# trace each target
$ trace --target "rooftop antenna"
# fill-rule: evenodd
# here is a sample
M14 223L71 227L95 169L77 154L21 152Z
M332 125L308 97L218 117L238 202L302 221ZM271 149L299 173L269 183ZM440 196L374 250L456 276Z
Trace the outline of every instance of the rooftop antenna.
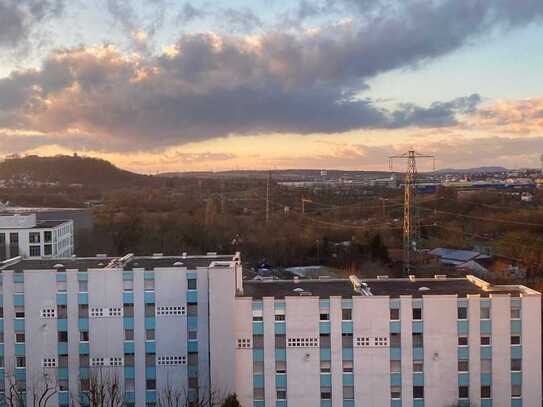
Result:
M416 248L417 226L415 201L417 173L416 158L431 158L433 161L433 169L435 172L435 156L422 154L412 149L400 155L389 156L389 168L392 170L393 159L403 159L407 160L407 169L405 174L404 189L404 206L403 229L403 271L406 276L412 274L414 256Z

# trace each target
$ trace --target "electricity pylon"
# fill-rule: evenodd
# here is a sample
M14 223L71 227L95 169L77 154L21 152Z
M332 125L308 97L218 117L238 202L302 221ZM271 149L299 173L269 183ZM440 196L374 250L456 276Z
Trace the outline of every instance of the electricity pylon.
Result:
M389 157L389 166L392 170L392 163L394 159L407 159L407 169L405 174L404 187L404 205L403 228L403 271L405 275L411 274L413 269L413 263L416 246L418 223L416 217L416 201L415 203L417 173L416 158L432 158L434 163L434 171L435 169L435 156L422 154L410 149L408 152L402 154Z

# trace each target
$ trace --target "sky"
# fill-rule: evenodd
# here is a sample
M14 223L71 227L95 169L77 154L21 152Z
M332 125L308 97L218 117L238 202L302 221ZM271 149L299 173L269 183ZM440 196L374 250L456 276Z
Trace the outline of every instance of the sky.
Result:
M123 168L143 173L204 170L312 168L363 170L388 169L388 156L412 149L436 156L438 168L463 168L487 165L515 168L540 167L543 148L543 1L535 0L161 0L0 0L0 157L15 154L78 154L104 158ZM420 169L430 169L432 162L419 162Z

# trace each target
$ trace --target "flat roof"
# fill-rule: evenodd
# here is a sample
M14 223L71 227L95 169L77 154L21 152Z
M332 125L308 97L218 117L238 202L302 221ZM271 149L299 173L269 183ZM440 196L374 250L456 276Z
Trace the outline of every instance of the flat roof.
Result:
M199 267L208 267L214 262L234 261L237 255L202 255L200 256L136 256L132 257L121 266L117 267L127 271L137 268L142 268L146 270L152 270L156 268L161 268L174 267L174 263L183 263L182 267L189 269L195 269ZM0 270L12 270L16 272L21 272L24 270L53 270L55 265L62 264L65 269L75 269L81 271L104 268L112 261L121 257L71 257L69 258L27 259L22 259L8 263L3 268L0 264Z
M509 285L505 286L495 286L475 278L468 277L464 278L424 278L412 280L408 278L396 279L377 279L359 280L364 286L366 292L355 291L353 284L349 279L293 280L282 280L262 281L252 280L243 282L243 293L238 296L260 299L264 297L284 298L288 296L300 296L300 290L293 291L299 289L321 298L328 298L332 296L339 296L346 298L362 295L369 296L383 296L398 297L404 295L409 295L415 297L421 297L425 295L456 295L461 298L470 295L488 296L492 294L509 294L513 296L518 296L526 289L522 286Z
M42 221L38 221L36 225L32 228L35 229L54 228L63 224L71 222L71 220L44 220Z

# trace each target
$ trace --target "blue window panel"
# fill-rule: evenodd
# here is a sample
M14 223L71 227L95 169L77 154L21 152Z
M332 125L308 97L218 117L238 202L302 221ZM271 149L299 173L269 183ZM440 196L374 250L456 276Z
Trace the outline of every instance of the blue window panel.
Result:
M490 346L481 346L480 353L481 359L488 359L492 358L492 347Z
M286 349L276 349L275 352L275 359L281 361L286 361ZM254 354L253 352L253 356L254 358Z
M145 317L145 319L144 323L145 329L155 329L156 324L156 320L155 317Z
M124 271L123 274L123 281L132 281L133 279L133 272L129 271Z
M198 377L198 367L196 366L188 366L187 373L189 378L190 377Z
M252 303L252 310L262 310L263 308L263 302L260 300L253 300Z
M3 295L0 295L0 304L3 304Z
M389 328L391 333L400 333L401 331L401 325L400 321L391 321L389 324Z
M343 348L342 351L342 359L345 360L353 360L353 349L351 348Z
M276 388L286 388L287 384L287 379L286 374L277 374L275 377Z
M319 307L322 309L329 309L330 307L330 300L328 299L320 299L319 302Z
M401 399L395 399L391 400L391 407L402 407L402 403Z
M262 335L264 332L263 326L263 322L253 322L252 325L252 330L254 335Z
M146 304L150 304L155 302L155 292L153 291L145 291L144 294L144 301Z
M4 344L0 344L0 356L4 356ZM0 376L0 377L4 377L2 376Z
M413 407L424 407L424 400L422 399L417 399L413 401Z
M287 401L285 400L277 400L276 403L275 407L287 407Z
M413 376L413 385L422 386L424 385L424 373L414 373Z
M145 375L146 379L151 379L156 378L156 367L146 367L145 370Z
M133 341L125 341L123 346L124 348L124 353L131 353L131 354L135 353L135 345Z
M491 332L491 320L481 320L480 323L480 330L481 334L490 334Z
M78 293L78 304L88 304L88 293Z
M123 321L123 325L124 329L134 329L134 319L132 318L124 318Z
M67 331L68 329L68 320L66 319L57 319L57 330L60 331Z
M57 369L58 373L58 378L61 380L67 380L68 378L68 368L59 368Z
M188 290L187 293L186 297L187 299L187 303L197 303L198 301L198 292L195 290Z
M519 344L518 346L512 346L511 349L511 358L517 359L521 359L522 357L522 348Z
M135 403L135 392L125 392L124 399L126 403Z
M390 384L394 386L400 386L402 382L401 377L401 373L391 373L390 378Z
M468 302L467 298L458 298L457 301L457 306L460 307L467 307L469 303Z
M135 368L133 367L125 367L124 370L124 377L128 379L134 379L135 377Z
M264 400L255 400L253 403L253 407L265 407L265 404Z
M65 282L66 280L66 273L62 272L58 273L56 273L56 281L59 282Z
M521 321L522 320L512 320L511 323L511 332L514 333L521 333L522 328Z
M189 340L187 344L187 351L190 352L198 352L198 341L196 340Z
M470 400L458 400L458 407L471 407L471 405L469 401Z
M260 375L253 375L253 386L256 388L263 388L264 386L264 375L258 374Z
M399 347L391 347L390 350L390 359L393 360L401 360L401 348Z
M253 349L253 360L258 361L263 361L264 359L264 350L262 349Z
M18 380L26 380L26 369L24 368L16 368L15 371L15 378Z
M469 348L467 347L459 347L457 351L459 360L469 360Z
M16 283L24 283L24 274L20 273L14 273L13 276L13 282Z
M196 272L191 271L186 273L187 279L197 279L197 272Z
M88 331L89 329L89 320L87 319L79 319L78 322L78 327L80 331Z
M14 328L15 332L24 332L25 330L25 320L23 319L15 319L14 322Z
M188 330L197 330L198 324L198 320L196 316L188 316L187 318L187 322Z
M343 385L354 385L354 378L352 373L344 373L343 376Z
M343 400L343 407L354 407L355 405L354 400Z
M14 294L14 299L13 297L14 305L15 306L24 306L24 294Z
M423 360L424 358L424 349L422 348L413 348L413 360Z
M25 354L25 344L21 343L16 343L15 346L15 355L18 356L24 356Z
M152 271L145 271L144 274L144 280L154 280L155 278L154 272Z
M123 301L124 303L133 304L134 302L134 297L133 292L123 292Z
M60 405L68 405L70 401L69 394L69 392L65 391L59 391L58 396L58 400Z
M518 384L518 385L522 384L522 372L512 372L511 375L511 383L514 384Z
M492 407L492 400L490 399L481 399L480 407Z
M320 360L331 360L331 349L329 348L320 348Z
M416 321L412 322L412 332L415 333L423 333L424 329L423 328L423 321Z
M156 396L156 391L154 390L146 390L145 395L145 401L151 403L157 402L156 401L157 397Z
M321 387L330 387L332 382L331 379L331 374L320 374L320 383Z
M352 309L352 299L342 299L342 308L345 309Z
M286 332L286 323L283 321L278 321L280 322L275 322L275 334L285 334Z
M459 373L458 376L458 385L461 386L468 386L469 384L469 373Z
M320 405L322 407L332 407L332 401L330 400L321 400Z
M78 272L78 281L88 281L88 273L86 272Z
M353 333L353 323L351 322L342 322L342 333Z
M67 305L67 294L65 293L58 293L57 295L56 293L56 298L57 304L62 305Z
M66 342L59 342L57 346L57 350L59 355L67 355L68 353L68 343Z
M319 330L321 334L330 334L330 322L320 322L319 325Z
M277 310L284 310L285 308L285 301L283 300L275 300L274 303L274 309Z
M2 319L0 319L0 332L4 332L4 325L2 321ZM0 304L1 306L1 301Z
M523 406L522 401L522 399L512 399L511 402L511 407L521 407Z
M154 341L146 341L145 344L145 352L148 353L156 353L156 342Z
M481 373L481 385L491 385L492 383L492 374L490 373Z
M468 334L469 330L469 324L467 320L460 320L462 321L457 321L457 330L459 334Z
M79 353L85 355L89 354L89 343L80 343L79 346Z
M80 368L79 370L79 374L81 379L88 379L90 376L90 369L88 368Z
M390 308L393 309L400 309L400 299L396 298L394 299L390 299Z

